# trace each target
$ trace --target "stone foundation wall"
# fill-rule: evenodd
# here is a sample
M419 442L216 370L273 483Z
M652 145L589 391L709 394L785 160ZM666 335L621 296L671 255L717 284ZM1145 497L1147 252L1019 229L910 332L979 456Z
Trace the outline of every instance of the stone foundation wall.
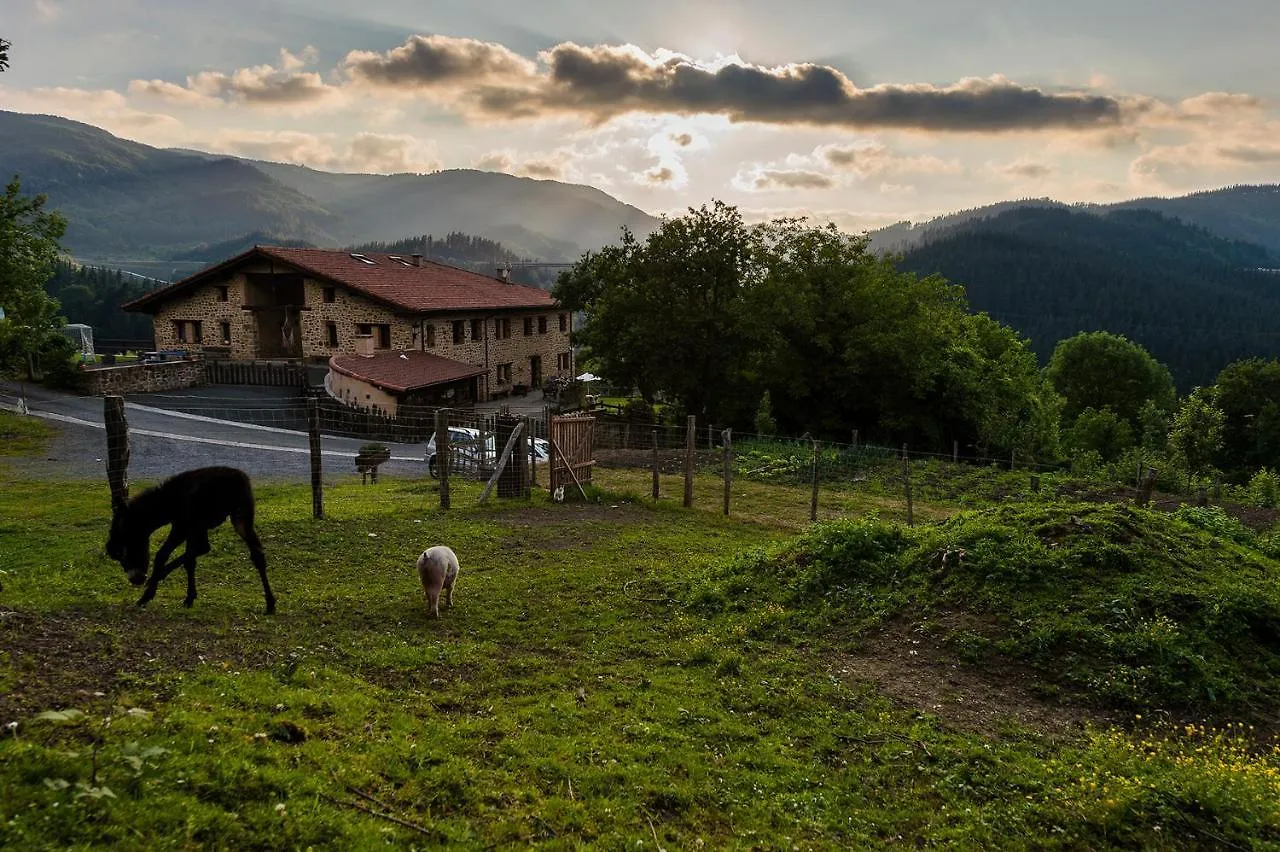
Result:
M87 370L81 373L81 391L88 395L103 395L156 392L193 387L205 384L204 364L200 361L192 360L147 364L136 364Z

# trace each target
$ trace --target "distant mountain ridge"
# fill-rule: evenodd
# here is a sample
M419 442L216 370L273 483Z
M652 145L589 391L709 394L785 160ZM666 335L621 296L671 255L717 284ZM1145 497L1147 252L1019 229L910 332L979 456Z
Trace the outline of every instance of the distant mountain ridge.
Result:
M1181 389L1212 383L1218 371L1232 361L1250 357L1280 358L1280 274L1267 270L1280 266L1276 254L1259 245L1226 239L1153 210L1123 207L1101 212L1050 206L1013 207L989 218L977 217L937 230L903 255L901 267L922 275L938 274L964 287L971 306L1027 335L1043 363L1059 341L1083 331L1103 330L1124 335L1139 343L1170 368Z
M615 242L623 225L644 236L659 220L595 188L472 170L452 170L426 174L368 175L327 173L304 167L174 149L160 149L116 137L99 128L62 118L0 111L0 172L21 175L24 192L48 194L51 206L70 220L64 243L73 254L99 259L189 257L214 244L234 244L256 234L317 245L334 246L458 231L497 240L524 257L573 261L582 251Z
M1010 210L1027 208L1071 210L1102 215L1115 211L1141 209L1154 211L1204 229L1221 238L1254 243L1265 248L1274 255L1280 256L1280 184L1239 185L1168 198L1150 197L1108 204L1082 203L1071 205L1048 198L1031 198L1001 202L944 215L919 223L904 221L869 232L872 248L881 252L904 253L928 240L939 238L973 221L990 219Z

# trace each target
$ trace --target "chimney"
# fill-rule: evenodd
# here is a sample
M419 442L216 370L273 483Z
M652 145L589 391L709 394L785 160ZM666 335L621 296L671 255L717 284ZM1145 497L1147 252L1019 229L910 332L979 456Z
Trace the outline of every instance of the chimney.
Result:
M363 357L372 357L374 353L374 339L372 335L356 335L356 354Z
M510 282L510 267L507 265L503 265L499 267L499 278L505 282Z
M412 263L414 267L420 267L423 255L419 253L413 253L412 256Z

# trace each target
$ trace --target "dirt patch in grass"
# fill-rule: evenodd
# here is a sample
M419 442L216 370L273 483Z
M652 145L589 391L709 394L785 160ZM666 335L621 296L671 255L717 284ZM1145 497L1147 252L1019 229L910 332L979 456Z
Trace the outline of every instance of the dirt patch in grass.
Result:
M1231 502L1210 499L1208 505L1220 508L1227 514L1237 519L1245 526L1255 531L1269 530L1280 523L1280 509L1259 507ZM1062 489L1058 495L1085 502L1108 503L1135 503L1138 493L1133 487L1118 486L1110 489L1087 491L1076 489ZM1152 496L1150 508L1173 513L1183 506L1196 506L1195 498L1159 493Z
M190 669L202 662L216 660L238 665L263 665L276 659L250 627L232 640L220 636L206 623L172 620L158 613L144 612L125 621L105 610L92 613L69 613L54 615L9 611L0 613L0 644L11 674L0 695L0 719L12 720L49 709L81 706L98 692L108 694L137 687L159 674Z
M865 639L860 652L839 654L828 661L838 676L847 681L868 683L899 706L934 716L950 728L996 738L1012 726L1065 736L1083 730L1086 724L1120 724L1122 719L1097 709L1061 704L1037 695L1031 687L1033 679L1030 673L1009 665L979 667L959 661L953 652L925 634L913 630L909 623L900 621Z
M628 502L605 502L599 503L568 503L560 505L536 506L504 510L498 518L504 525L515 528L528 527L561 527L569 524L590 521L606 521L624 524L649 524L657 522L653 514L642 507Z

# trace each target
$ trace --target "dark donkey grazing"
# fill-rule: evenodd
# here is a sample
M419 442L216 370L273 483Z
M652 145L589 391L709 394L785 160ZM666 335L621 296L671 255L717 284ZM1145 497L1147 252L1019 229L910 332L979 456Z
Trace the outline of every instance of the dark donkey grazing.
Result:
M147 584L137 606L143 606L155 596L158 583L181 565L186 565L187 591L184 606L191 607L197 596L195 584L196 558L211 552L208 533L229 518L235 531L246 544L262 582L268 615L275 612L275 599L267 579L265 558L261 543L254 529L254 501L249 478L243 471L228 467L207 467L181 473L139 494L126 504L115 508L107 548L108 555L122 565L132 585ZM168 524L172 528L156 554L151 576L146 579L151 533ZM176 547L183 542L186 546L183 553L169 562L165 562Z

